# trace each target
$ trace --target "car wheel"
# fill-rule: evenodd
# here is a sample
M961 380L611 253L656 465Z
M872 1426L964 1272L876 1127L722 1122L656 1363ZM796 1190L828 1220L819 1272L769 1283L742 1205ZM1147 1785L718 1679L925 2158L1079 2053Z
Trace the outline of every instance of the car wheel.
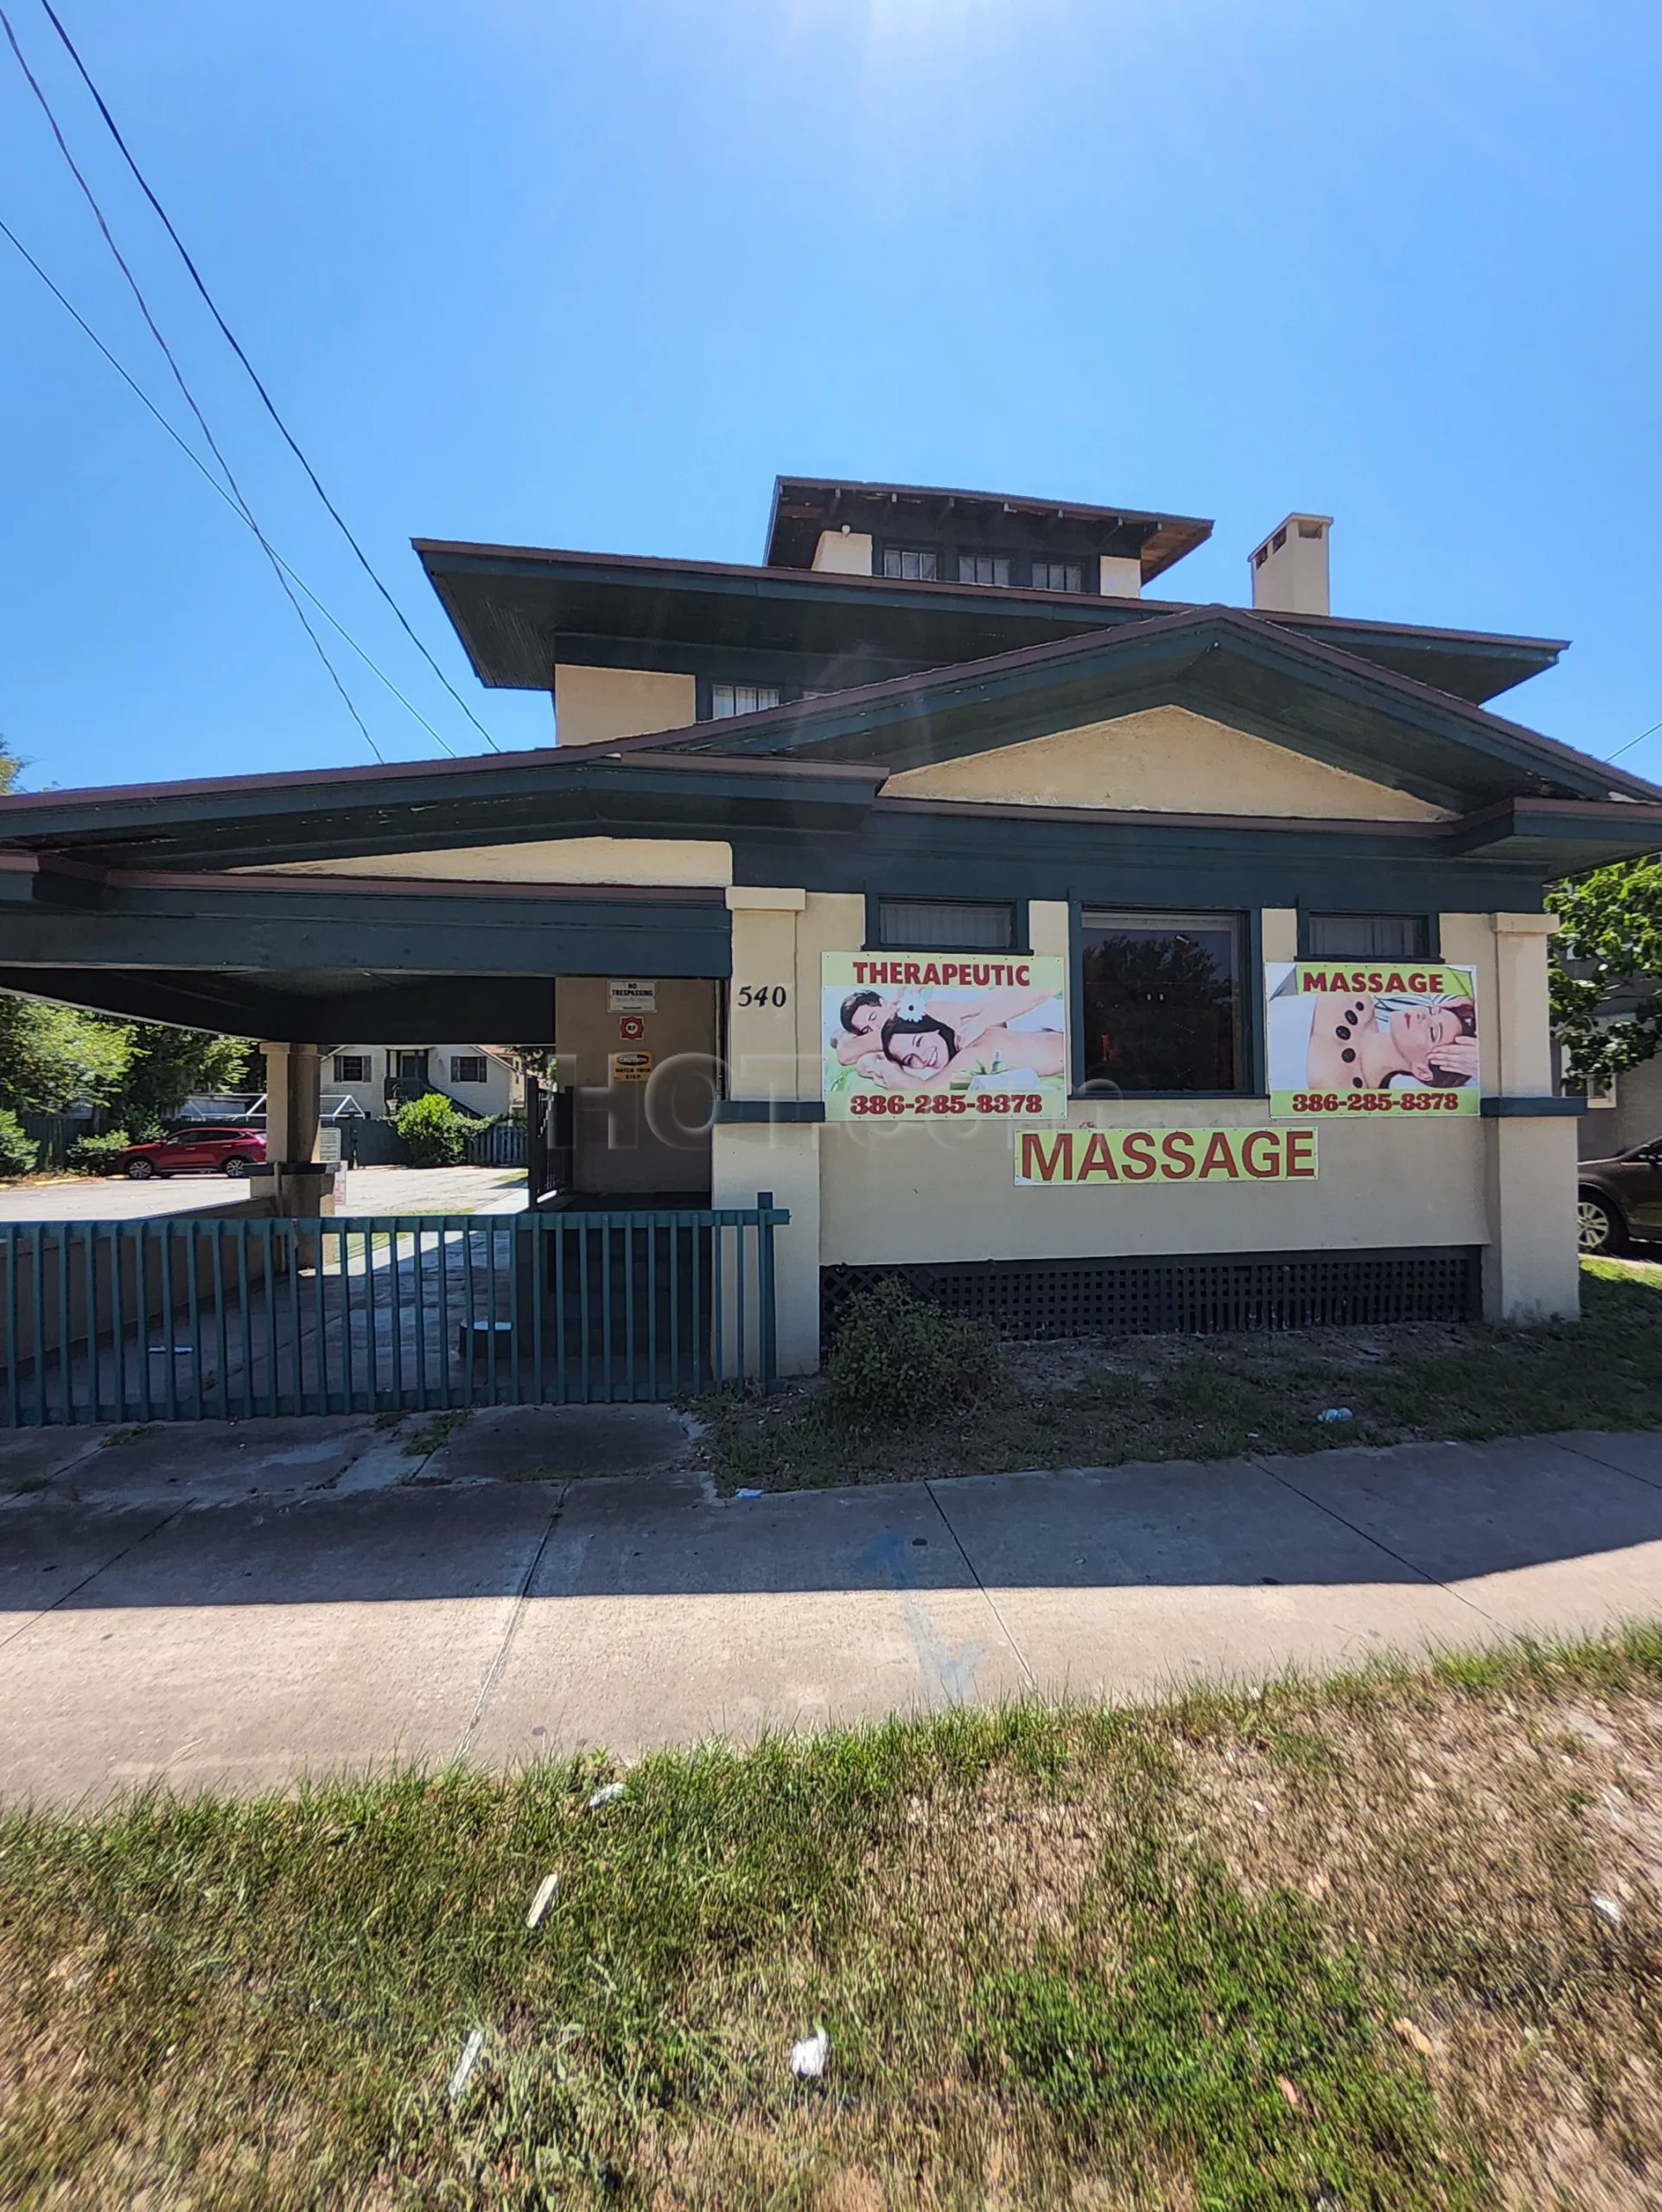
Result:
M246 1157L240 1155L232 1155L226 1160L221 1170L225 1176L236 1179L246 1179L250 1173L250 1163Z
M1607 1256L1621 1250L1627 1243L1625 1227L1615 1207L1601 1194L1583 1191L1578 1199L1578 1243L1582 1254Z
M155 1176L156 1171L152 1162L146 1158L137 1158L127 1162L125 1173L128 1179L137 1181L150 1179Z

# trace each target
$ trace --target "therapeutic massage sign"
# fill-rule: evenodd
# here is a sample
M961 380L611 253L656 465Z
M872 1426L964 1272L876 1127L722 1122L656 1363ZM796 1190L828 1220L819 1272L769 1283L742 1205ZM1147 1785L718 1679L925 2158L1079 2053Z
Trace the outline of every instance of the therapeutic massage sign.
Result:
M1063 1122L1067 1112L1066 962L1061 957L912 952L822 955L823 1092L827 1120L946 1124L996 1117L1021 1126Z
M1016 1182L1018 1185L1196 1183L1233 1184L1315 1180L1318 1172L1317 1130L1314 1128L1213 1128L1022 1130L1015 1143Z
M1388 963L1314 960L1265 963L1268 1084L1272 1114L1277 1117L1387 1116L1420 1121L1480 1114L1479 1027L1473 970L1434 961Z

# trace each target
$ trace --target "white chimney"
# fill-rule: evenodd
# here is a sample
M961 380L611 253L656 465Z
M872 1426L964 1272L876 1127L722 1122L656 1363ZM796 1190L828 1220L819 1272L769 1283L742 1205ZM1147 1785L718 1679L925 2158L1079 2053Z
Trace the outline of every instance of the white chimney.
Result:
M1253 550L1249 561L1254 609L1305 614L1328 614L1330 611L1328 543L1333 518L1294 512Z

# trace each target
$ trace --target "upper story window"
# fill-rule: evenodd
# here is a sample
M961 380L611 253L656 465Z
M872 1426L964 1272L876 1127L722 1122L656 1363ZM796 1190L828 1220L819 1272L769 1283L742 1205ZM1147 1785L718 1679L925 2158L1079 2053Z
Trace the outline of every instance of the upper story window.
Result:
M710 689L712 718L725 718L776 708L781 702L779 686L718 683L712 683Z
M459 1084L485 1084L488 1078L487 1058L481 1055L450 1055L450 1081Z
M1083 1088L1098 1094L1234 1092L1244 1087L1241 1012L1243 961L1241 918L1226 914L1086 913L1082 917L1081 1006Z
M890 546L884 547L882 573L885 577L909 581L939 581L939 556L936 549Z
M1035 559L1031 565L1032 588L1043 590L1079 593L1085 589L1083 563L1041 560Z
M948 950L1009 950L1016 944L1014 906L1009 901L981 902L883 897L878 900L877 941L882 948Z
M370 1077L370 1060L367 1055L347 1053L335 1053L333 1059L334 1081L338 1084L366 1082Z
M960 554L958 562L958 579L960 583L1008 587L1010 582L1010 561L1009 556L984 554Z
M1309 913L1304 918L1308 957L1391 960L1424 958L1431 952L1429 918L1424 914Z

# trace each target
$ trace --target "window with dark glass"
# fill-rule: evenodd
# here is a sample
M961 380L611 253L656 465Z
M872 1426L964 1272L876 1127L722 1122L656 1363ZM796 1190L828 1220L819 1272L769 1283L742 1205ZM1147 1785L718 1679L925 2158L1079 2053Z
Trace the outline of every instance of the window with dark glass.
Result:
M1226 1092L1242 1089L1241 988L1244 966L1240 917L1229 915L1087 912L1083 916L1080 996L1083 1042L1081 1088L1099 1093Z
M370 1073L369 1058L366 1055L336 1052L333 1060L334 1079L336 1084L352 1084L368 1080Z
M1015 944L1015 910L1009 902L980 902L884 898L878 901L878 941L883 948L954 950L1007 950Z
M1038 589L1077 593L1084 590L1084 574L1082 563L1035 560L1031 565L1032 587Z
M726 718L776 708L780 702L780 688L775 686L716 682L710 686L711 713L712 718Z
M1421 914L1340 913L1328 912L1306 915L1306 938L1310 958L1416 959L1428 957L1430 948L1428 917Z
M884 550L882 573L886 578L912 581L939 581L939 556L934 549L909 548L887 545Z
M463 1084L484 1084L487 1080L487 1063L484 1055L452 1055L450 1058L450 1078L453 1083Z
M1008 587L1010 582L1010 561L1008 556L986 554L959 554L958 563L958 579L960 583Z

